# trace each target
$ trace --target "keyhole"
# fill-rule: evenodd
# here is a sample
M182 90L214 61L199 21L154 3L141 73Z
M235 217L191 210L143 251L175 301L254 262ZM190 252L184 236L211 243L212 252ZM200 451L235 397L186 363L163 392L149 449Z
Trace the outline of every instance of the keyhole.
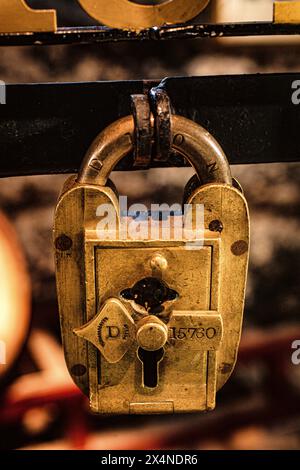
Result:
M143 386L151 388L156 388L158 384L159 374L159 364L163 358L164 354L164 349L162 348L158 350L154 351L147 351L142 348L138 348L138 356L143 365Z

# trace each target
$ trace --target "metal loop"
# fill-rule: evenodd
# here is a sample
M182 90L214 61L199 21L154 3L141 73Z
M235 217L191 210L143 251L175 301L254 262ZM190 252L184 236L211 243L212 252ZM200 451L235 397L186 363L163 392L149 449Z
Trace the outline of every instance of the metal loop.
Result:
M132 112L134 120L134 128L135 126L134 135L134 169L146 169L150 167L152 150L153 134L153 127L151 124L151 112L148 97L149 96L142 94L131 95Z
M218 143L210 133L202 127L192 121L180 116L171 115L172 139L172 148L188 160L194 168L202 184L216 182L232 185L232 178L229 164L224 152ZM79 183L105 186L111 173L119 161L133 150L134 142L134 120L132 116L128 116L113 123L98 135L88 151L84 160L77 180Z
M151 89L149 94L152 106L152 111L154 116L155 124L155 144L156 146L153 160L156 162L167 162L169 158L171 150L172 143L171 126L171 106L170 99L166 91L158 87L156 87Z

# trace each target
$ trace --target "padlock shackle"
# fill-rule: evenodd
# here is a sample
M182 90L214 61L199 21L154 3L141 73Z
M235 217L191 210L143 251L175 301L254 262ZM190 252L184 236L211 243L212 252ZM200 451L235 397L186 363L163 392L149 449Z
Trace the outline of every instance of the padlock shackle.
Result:
M172 140L172 148L182 155L194 168L202 184L217 182L232 185L232 178L229 163L223 150L218 143L210 133L202 127L192 121L180 116L172 115L171 118ZM134 140L134 121L131 115L120 119L109 126L97 136L88 151L83 161L77 180L79 184L89 184L101 186L105 186L111 173L118 163L121 160L133 150Z

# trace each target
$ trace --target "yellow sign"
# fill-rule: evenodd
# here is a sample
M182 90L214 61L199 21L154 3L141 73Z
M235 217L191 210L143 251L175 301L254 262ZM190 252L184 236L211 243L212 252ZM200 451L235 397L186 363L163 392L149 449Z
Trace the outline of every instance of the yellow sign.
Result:
M168 24L183 23L198 15L208 4L210 0L169 0L155 5L151 4L139 4L131 0L78 0L82 7L88 14L99 22L108 26L115 28L138 30L146 28ZM0 0L0 33L52 32L57 30L57 19L55 10L36 10L29 7L25 0Z
M135 0L78 0L83 9L93 18L99 22L110 27L139 31L143 29L168 24L184 23L195 17L203 11L209 3L209 0L166 0L162 2L158 0L141 3ZM57 20L56 9L34 9L28 6L25 0L0 0L0 33L19 33L52 32L57 31ZM286 24L291 23L300 24L300 1L274 1L274 23Z
M0 32L7 33L41 32L55 31L57 28L56 10L35 10L29 7L24 0L0 0Z

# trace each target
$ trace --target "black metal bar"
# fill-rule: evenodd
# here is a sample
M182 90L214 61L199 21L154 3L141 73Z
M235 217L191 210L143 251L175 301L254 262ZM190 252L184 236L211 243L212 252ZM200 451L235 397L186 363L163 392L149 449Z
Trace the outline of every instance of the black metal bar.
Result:
M208 130L220 143L224 149L231 164L271 163L276 162L300 162L300 142L299 138L300 120L300 105L293 104L292 97L295 92L294 82L300 79L300 73L285 74L265 74L179 78L169 78L162 84L168 94L175 112L197 122Z
M139 32L129 31L109 28L104 26L66 27L60 27L56 32L40 33L0 33L0 46L52 45L75 44L85 44L128 41L169 40L180 39L193 39L206 38L248 36L285 35L300 35L300 24L280 24L269 22L249 22L247 23L194 24L184 24L151 28Z
M116 119L131 113L130 95L143 93L145 89L159 84L154 82L130 81L126 82L108 82L61 84L7 85L7 105L0 105L0 176L61 173L69 173L77 171L88 147L99 132ZM267 74L263 75L175 78L166 78L160 85L169 95L175 113L182 115L195 121L207 128L217 139L223 147L231 164L286 162L300 161L299 131L300 127L300 106L292 104L292 83L300 78L300 74ZM177 155L172 155L167 163L153 162L155 166L184 166L184 161ZM130 156L120 163L118 170L133 170L133 158Z
M0 176L61 173L71 173L77 171L87 149L98 133L112 122L122 116L131 114L131 94L143 94L145 84L141 81L119 82L45 84L8 85L6 95L6 105L0 106ZM125 166L132 164L124 161Z

